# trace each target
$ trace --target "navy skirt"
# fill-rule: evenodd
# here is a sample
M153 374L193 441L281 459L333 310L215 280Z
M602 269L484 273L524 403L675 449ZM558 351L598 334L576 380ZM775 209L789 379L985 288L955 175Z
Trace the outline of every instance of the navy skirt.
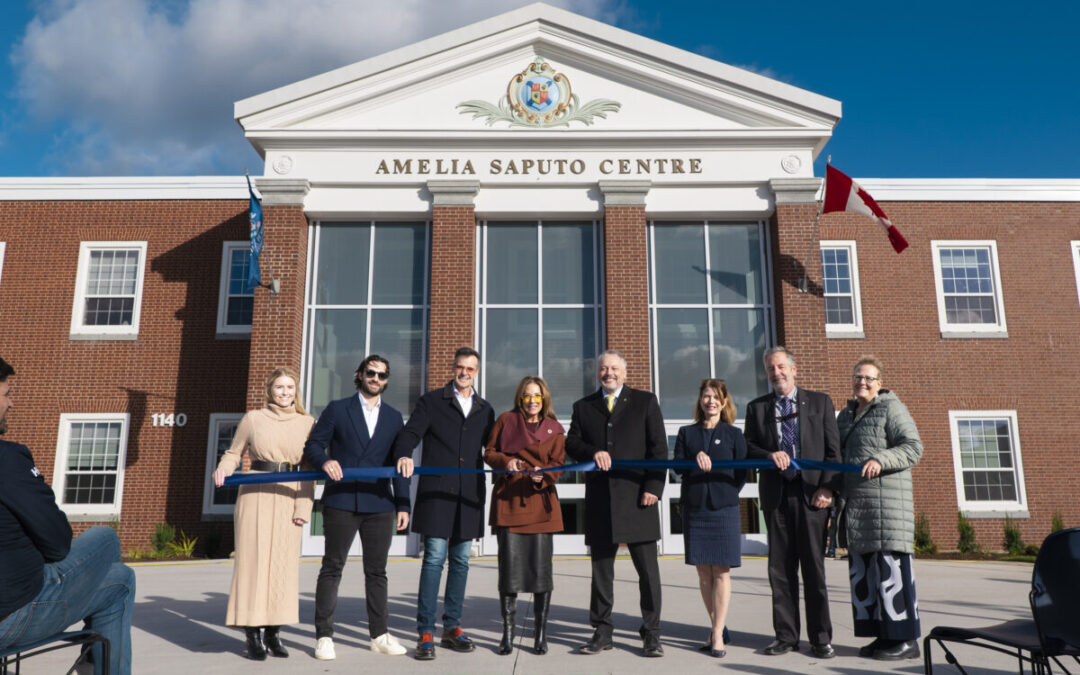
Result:
M738 568L741 564L741 528L739 506L733 505L714 510L710 509L692 510L683 508L682 515L686 565L718 565Z

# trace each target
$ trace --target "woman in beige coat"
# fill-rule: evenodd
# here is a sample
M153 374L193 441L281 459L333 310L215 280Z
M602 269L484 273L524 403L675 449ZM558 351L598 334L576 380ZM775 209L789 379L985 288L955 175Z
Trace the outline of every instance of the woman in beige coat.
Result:
M265 660L268 651L275 657L289 656L278 636L280 625L298 622L298 565L303 525L311 518L314 484L301 482L241 485L235 508L235 564L225 624L245 627L247 654L250 659ZM266 383L266 408L248 412L239 424L231 447L226 451L213 475L215 485L221 486L227 476L241 466L245 449L249 452L252 472L298 471L304 443L315 420L304 409L299 397L297 373L285 368L273 370Z

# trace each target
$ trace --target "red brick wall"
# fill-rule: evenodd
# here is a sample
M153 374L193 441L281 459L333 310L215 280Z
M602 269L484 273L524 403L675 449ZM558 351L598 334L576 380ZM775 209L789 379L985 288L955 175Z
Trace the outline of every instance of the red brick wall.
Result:
M459 347L470 346L477 348L475 336L475 318L476 222L473 206L434 206L432 216L431 275L427 385L429 389L440 387L450 380L454 353Z
M280 279L280 294L274 295L266 288L256 289L254 302L252 334L246 392L247 410L265 407L265 380L278 367L287 367L299 372L301 360L308 237L308 223L301 206L276 205L263 207L264 229L264 247L259 259L263 283L268 284L274 279Z
M209 414L243 411L249 347L247 340L215 340L222 242L247 237L246 201L86 201L0 202L0 240L7 243L0 288L0 354L18 370L13 382L16 405L5 440L28 444L45 479L52 485L60 417L64 413L109 412L130 414L120 527L122 547L148 546L156 522L169 522L200 538L213 527L220 530L227 545L231 540L231 525L201 523ZM139 333L137 340L69 340L80 241L148 241ZM189 417L185 427L152 427L152 413L182 413ZM75 522L76 532L89 525Z
M900 202L881 205L911 244L900 256L893 251L879 225L846 213L822 217L821 238L857 240L865 340L828 339L828 389L838 406L850 396L850 368L861 354L876 353L885 365L884 383L909 407L924 443L924 457L913 471L916 513L928 516L934 541L943 549L956 549L958 505L948 412L952 410L1016 410L1030 518L1016 521L1026 542L1039 543L1049 532L1053 512L1061 512L1067 526L1080 526L1080 448L1071 422L1080 344L1080 312L1069 241L1080 239L1080 204L1044 203L925 203ZM996 240L1009 339L940 337L930 240ZM995 550L1003 548L1003 519L973 519L979 544ZM783 323L789 327L797 315L785 310ZM819 303L813 318L824 315Z
M638 389L651 390L651 363L649 342L647 233L645 206L607 206L605 210L604 231L605 301L606 347L620 351L628 361L627 384Z

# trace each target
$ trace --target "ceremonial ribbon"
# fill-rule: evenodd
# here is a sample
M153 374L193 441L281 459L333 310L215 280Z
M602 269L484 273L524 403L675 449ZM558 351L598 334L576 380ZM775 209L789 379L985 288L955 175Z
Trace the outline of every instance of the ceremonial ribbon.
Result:
M327 474L320 470L290 472L245 473L229 475L225 480L224 486L317 480L329 480ZM612 460L612 470L626 469L635 470L690 470L698 468L697 462L690 460ZM340 482L347 481L381 479L400 477L395 466L342 469L343 476ZM533 471L519 471L446 467L428 467L416 465L413 472L416 475L483 474L533 473ZM792 465L799 470L809 469L853 473L861 473L862 465L825 462L801 458L791 460ZM712 470L741 469L776 470L775 463L766 459L712 461ZM590 461L540 469L539 472L583 472L598 471L595 462Z

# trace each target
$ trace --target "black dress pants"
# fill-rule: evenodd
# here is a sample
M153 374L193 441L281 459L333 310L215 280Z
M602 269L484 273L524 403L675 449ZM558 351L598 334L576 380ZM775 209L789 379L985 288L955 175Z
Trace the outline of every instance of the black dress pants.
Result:
M356 534L360 535L365 582L365 596L370 637L375 638L387 632L387 603L388 599L386 566L389 548L396 528L396 514L392 512L378 513L357 513L331 508L323 508L325 545L321 568L317 580L315 604L315 625L317 638L333 636L333 618L336 608L339 586L349 549Z
M798 643L800 634L799 591L799 569L803 579L808 640L815 645L831 644L832 633L824 566L824 539L827 526L828 509L814 509L807 505L801 478L785 481L781 499L777 508L766 512L768 547L768 573L772 594L774 632L777 639L788 643Z
M656 540L626 544L639 579L640 607L643 620L639 633L643 639L649 636L660 638L661 586L657 556L658 552ZM614 601L613 592L615 559L619 544L599 544L590 543L592 575L590 610L590 623L601 636L610 641L613 631L613 623L611 617Z

